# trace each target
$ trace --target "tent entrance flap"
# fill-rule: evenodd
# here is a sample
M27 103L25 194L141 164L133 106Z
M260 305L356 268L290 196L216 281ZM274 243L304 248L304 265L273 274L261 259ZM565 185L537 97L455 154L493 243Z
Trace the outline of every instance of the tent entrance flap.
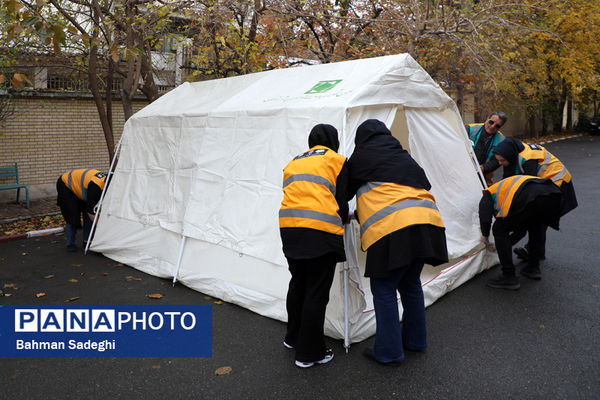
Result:
M401 143L402 147L410 153L409 136L409 132L406 118L403 106L398 106L394 117L393 122L390 127L390 130L393 136Z

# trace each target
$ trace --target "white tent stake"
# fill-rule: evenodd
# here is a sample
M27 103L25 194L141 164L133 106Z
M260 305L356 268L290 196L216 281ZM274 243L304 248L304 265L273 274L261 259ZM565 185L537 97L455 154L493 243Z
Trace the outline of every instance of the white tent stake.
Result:
M348 285L349 263L344 261L344 272L343 276L344 286L344 340L344 345L347 354L350 346L349 337L349 314L348 307L349 309L348 300Z
M174 286L176 282L180 267L183 254L184 246L185 246L186 236L182 236L178 258L176 266L176 269L173 277L173 281L172 285Z

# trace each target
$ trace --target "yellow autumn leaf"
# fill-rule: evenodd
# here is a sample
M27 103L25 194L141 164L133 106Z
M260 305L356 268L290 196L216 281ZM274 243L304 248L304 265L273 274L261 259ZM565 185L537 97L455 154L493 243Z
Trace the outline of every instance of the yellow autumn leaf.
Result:
M79 281L76 279L69 279L69 282L73 283L77 283Z
M221 305L219 304L223 304L223 301L217 300L218 301L214 301L214 304Z
M149 298L154 299L160 299L164 296L163 295L159 293L155 293L153 294L149 294L145 295Z
M67 299L66 298L65 302L71 302L76 301L80 299L80 297L72 297Z
M217 375L223 375L228 374L232 371L232 367L228 366L224 366L219 368L215 371L216 376Z
M46 295L46 293L42 292L38 293L36 295L37 299L38 298L42 297Z
M15 284L13 283L6 283L8 284L4 284L3 288L15 288Z
M53 274L49 274L49 275L44 276L44 279L50 279L54 277L54 276Z
M152 365L152 369L159 369L162 367L159 365Z

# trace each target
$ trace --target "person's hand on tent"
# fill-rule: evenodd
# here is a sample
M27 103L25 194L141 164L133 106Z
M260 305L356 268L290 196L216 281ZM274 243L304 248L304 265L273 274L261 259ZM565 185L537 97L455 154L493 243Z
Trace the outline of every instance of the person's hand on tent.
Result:
M494 244L489 242L488 237L481 236L481 242L484 243L485 247L488 251L492 252L496 251L495 245Z
M347 222L347 224L351 223L352 219L354 219L356 218L355 213L357 211L353 210L349 210Z

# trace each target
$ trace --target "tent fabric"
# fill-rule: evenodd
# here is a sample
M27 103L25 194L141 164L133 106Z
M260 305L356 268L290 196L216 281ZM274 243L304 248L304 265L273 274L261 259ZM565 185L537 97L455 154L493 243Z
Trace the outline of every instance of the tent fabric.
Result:
M119 161L103 203L91 249L147 273L166 278L174 277L180 255L181 259L177 280L193 289L240 305L267 317L286 321L285 299L290 275L282 252L277 218L281 200L283 167L295 156L306 150L309 130L319 122L336 126L340 135L340 153L347 156L353 152L355 128L367 118L376 118L385 122L426 172L445 224L449 255L454 261L441 268L425 267L422 277L427 305L497 261L496 255L481 250L477 211L481 190L469 142L454 102L408 54L270 71L224 79L180 85L127 120L121 140ZM368 279L364 278L364 256L357 247L356 225L347 226L345 236L348 263L338 265L326 317L326 333L335 338L344 338L344 267L349 275L348 317L351 341L362 340L375 333ZM183 254L178 254L184 237Z

